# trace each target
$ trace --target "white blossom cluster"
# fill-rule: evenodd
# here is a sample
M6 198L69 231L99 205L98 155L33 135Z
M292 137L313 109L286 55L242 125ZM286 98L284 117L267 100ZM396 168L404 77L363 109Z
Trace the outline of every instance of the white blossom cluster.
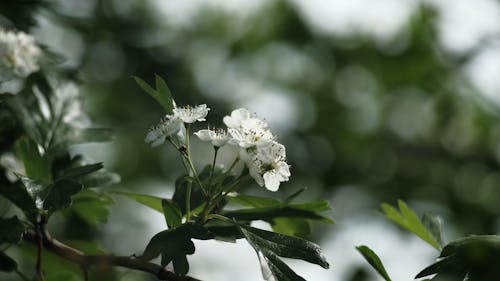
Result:
M230 116L224 116L223 121L228 129L206 129L200 130L194 133L201 141L209 141L217 149L227 144L233 145L239 147L239 156L244 162L248 168L250 174L260 186L264 186L269 190L274 191L278 190L281 182L288 181L291 174L289 167L286 161L286 154L285 147L281 144L277 142L274 136L270 131L266 122L254 116L245 108L233 110ZM157 146L164 143L167 138L177 134L183 134L185 130L184 123L192 123L198 121L204 121L210 109L204 104L193 107L189 106L181 108L175 107L172 115L167 115L160 121L158 125L150 129L146 136L145 141L149 143L153 146Z
M228 131L231 137L229 143L240 147L240 156L244 161L248 168L250 174L260 186L264 186L271 191L277 191L281 182L288 181L291 174L286 159L286 154L285 147L276 141L274 136L270 131L266 122L251 115L249 111L244 108L233 110L230 116L225 116L223 119L224 124L228 127Z
M38 71L39 69L38 61L41 54L41 49L36 45L33 37L23 32L18 32L8 31L0 28L0 81L4 81L16 77L25 77L34 72Z

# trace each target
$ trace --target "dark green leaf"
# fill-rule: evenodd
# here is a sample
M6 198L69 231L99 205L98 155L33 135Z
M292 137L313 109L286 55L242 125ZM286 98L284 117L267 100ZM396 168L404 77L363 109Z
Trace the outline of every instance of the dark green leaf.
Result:
M363 246L357 246L356 248L358 251L375 270L387 281L391 281L391 279L386 271L385 267L376 253L366 246L362 245Z
M103 164L101 163L94 163L96 164L91 164L77 167L66 170L61 178L64 178L75 179L82 176L92 173L99 170L103 168Z
M321 250L319 246L313 243L301 238L289 236L255 228L245 225L240 225L240 228L247 239L253 244L257 246L262 251L269 250L278 255L278 256L304 260L319 265L324 268L330 268L324 256L321 254Z
M201 240L213 239L213 235L208 230L202 226L197 224L185 224L175 228L169 229L156 234L150 241L146 247L143 254L139 258L146 260L150 260L161 254L161 264L164 266L171 262L173 262L174 269L176 273L183 275L187 273L189 269L189 266L187 262L186 255L191 255L196 251L192 239L203 239Z
M446 245L441 252L439 260L435 263L422 270L416 277L419 278L436 274L432 280L462 280L467 276L468 280L478 281L487 280L500 280L500 269L498 266L500 263L500 236L494 235L478 235L463 238L453 241Z
M4 271L9 272L16 270L17 266L17 264L13 259L8 256L2 251L0 251L0 271Z
M120 191L113 191L109 193L121 195L128 197L130 199L134 200L139 203L148 207L161 213L163 213L162 201L164 198L157 197L149 195L139 194Z
M222 212L221 214L227 217L233 218L237 220L248 221L257 220L261 220L270 221L277 218L298 218L316 220L326 223L333 223L333 220L318 214L314 211L303 209L302 206L296 205L292 205L288 206L282 206L268 207L256 208L242 209L231 211Z
M15 244L19 243L22 238L25 228L22 222L15 216L10 218L0 218L0 243L8 243Z
M162 199L161 203L162 203L163 212L168 228L174 228L180 226L182 222L182 214L177 204L171 200L166 199Z
M266 251L266 254L258 253L260 264L261 262L261 267L264 279L266 280L289 281L305 281L305 279L298 275L289 267L276 255L271 251Z
M212 239L213 236L207 229L200 225L194 224L185 224L175 228L169 229L158 233L151 239L140 258L146 260L150 260L156 257L161 253L173 253L169 256L174 256L177 252L189 253L191 248L185 248L189 245L189 241L193 238L203 240Z
M278 281L289 280L305 280L299 276L277 257L279 256L305 260L319 265L325 268L329 268L329 265L321 254L318 246L306 240L300 238L288 236L255 228L245 225L239 225L240 230L247 240L257 253L261 264L263 275L266 280L273 279Z
M281 202L275 199L264 197L252 196L240 194L235 194L237 195L232 195L228 196L228 199L230 203L232 203L244 206L260 208L258 207L265 207L278 206L282 203Z
M45 182L51 182L52 177L51 172L51 167L50 162L47 157L41 155L38 149L38 145L32 140L26 137L21 137L16 143L16 150L18 154L24 165L26 172L27 176L33 179Z
M418 217L414 211L408 207L404 201L398 200L399 211L393 207L387 204L382 204L382 208L384 213L386 217L395 222L404 228L412 232L438 250L441 250L442 246L435 237L432 233L422 222Z
M79 192L83 187L81 184L75 181L66 179L61 179L52 184L47 187L47 194L44 200L44 209L51 210L58 210L63 209L71 205L71 196Z
M27 214L32 214L37 210L36 206L35 201L30 195L23 185L19 183L11 183L6 181L1 183L0 190L0 194L10 201L15 205L25 212L30 218L31 216Z

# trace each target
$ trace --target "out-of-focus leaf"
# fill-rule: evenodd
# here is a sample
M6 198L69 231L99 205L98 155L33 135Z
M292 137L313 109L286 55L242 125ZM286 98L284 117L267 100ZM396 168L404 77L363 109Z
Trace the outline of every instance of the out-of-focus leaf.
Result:
M81 184L75 181L66 179L62 179L55 182L47 187L46 195L43 203L44 209L51 210L58 210L66 208L71 205L71 196L79 192L83 187Z
M61 270L54 272L50 272L45 276L45 280L48 281L81 281L81 279L79 275L70 271Z
M112 191L111 194L123 195L143 205L148 207L161 213L163 213L162 201L164 198L148 195L134 193L119 191Z
M229 202L232 203L244 206L255 207L255 208L264 207L277 206L281 204L281 202L277 200L272 198L254 196L239 194L235 194L237 195L229 195L228 198Z
M329 264L321 253L319 246L313 243L303 239L254 228L246 225L238 225L242 233L258 254L262 266L264 278L268 280L273 278L276 280L304 280L279 259L278 256L304 260L321 266L324 268L329 268Z
M271 225L275 232L287 235L300 237L304 238L308 236L311 232L311 226L309 221L304 219L290 218L276 218L272 220Z
M471 236L455 240L446 245L442 250L438 261L421 271L415 278L420 278L436 274L432 280L463 280L467 275L467 280L477 281L490 280L500 280L500 247L500 236L496 235L479 235L475 236Z
M25 133L37 143L42 144L43 142L42 135L37 124L34 119L32 115L23 102L22 98L16 95L9 98L5 99L6 103L12 110L16 116L18 120L22 125Z
M4 271L9 272L14 271L17 267L17 263L12 258L7 255L2 251L0 251L0 271Z
M260 220L270 221L276 218L299 218L306 219L315 220L326 223L333 223L333 220L324 216L318 214L314 211L303 209L302 210L301 206L297 207L294 205L287 206L265 207L260 208L238 209L240 210L226 211L221 213L222 215L239 220L245 221Z
M133 78L140 87L160 104L168 114L172 113L173 106L173 102L172 98L171 93L163 79L157 75L155 77L156 89L153 89L150 85L140 78L134 75Z
M19 243L22 238L25 228L22 222L15 216L10 218L0 218L0 243L8 243L15 244Z
M38 145L32 140L26 137L22 137L15 144L17 153L19 157L22 161L24 165L26 171L26 175L30 178L48 183L51 182L52 177L51 172L51 167L49 159L45 156L41 155L38 149Z
M443 245L444 244L442 238L443 235L442 222L439 217L425 212L422 218L422 222L425 227L429 231L439 244L439 245Z
M377 254L370 249L369 247L363 245L355 247L358 251L375 270L387 281L391 281L391 279L388 274L383 264Z
M202 240L213 239L213 235L208 230L202 226L197 224L185 224L175 228L169 229L156 234L150 241L146 247L143 254L138 258L145 260L150 260L161 254L161 264L164 266L171 262L173 263L175 273L182 274L182 275L187 273L189 269L189 264L188 266L186 255L192 255L195 251L195 246L191 239L200 239Z
M182 214L177 204L171 200L165 199L161 200L163 211L168 228L174 228L180 226L182 222Z
M101 223L106 223L110 213L109 206L114 203L111 197L105 193L103 193L90 189L86 189L73 196L73 203L67 212L73 211L81 218L86 221L90 225L95 225L100 222Z
M155 74L155 77L156 91L158 94L159 99L161 99L161 105L166 109L164 110L168 113L172 113L173 109L174 108L172 95L170 90L165 82L159 75Z
M103 164L101 163L94 163L96 164L91 164L77 167L71 168L65 171L64 174L59 178L64 178L75 179L82 176L92 173L99 170L103 168Z
M78 181L83 184L83 186L88 188L91 187L101 187L116 184L120 182L121 180L120 176L118 174L114 173L105 170L101 170L84 176Z
M4 182L0 182L1 186L0 187L0 194L10 201L15 205L25 212L30 218L31 216L27 214L31 214L35 212L37 208L34 200L27 191L24 186L19 183L11 183L6 181Z
M387 218L395 222L404 228L412 232L423 240L430 244L430 245L440 251L443 246L439 243L440 237L435 237L433 233L434 231L434 226L432 231L427 228L418 217L416 213L411 209L407 205L404 201L398 200L399 211L395 209L395 208L388 204L382 204L382 209Z

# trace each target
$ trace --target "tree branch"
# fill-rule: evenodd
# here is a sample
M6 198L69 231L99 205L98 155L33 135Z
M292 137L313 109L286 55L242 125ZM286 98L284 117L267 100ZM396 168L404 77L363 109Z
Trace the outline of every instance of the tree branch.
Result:
M126 256L104 255L90 255L80 251L65 244L52 237L46 229L42 229L43 245L45 249L79 266L83 269L86 270L93 266L100 265L117 266L145 272L152 274L160 280L171 281L200 281L200 280L187 276L180 276L159 265L134 257ZM24 240L34 243L37 243L37 234L31 232L24 235Z

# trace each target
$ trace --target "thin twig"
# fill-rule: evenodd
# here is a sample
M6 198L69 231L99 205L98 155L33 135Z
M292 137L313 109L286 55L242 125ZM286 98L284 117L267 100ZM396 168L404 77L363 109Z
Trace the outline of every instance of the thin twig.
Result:
M201 281L195 278L187 276L180 276L159 265L131 256L99 255L88 255L59 241L52 237L46 229L42 228L43 248L83 268L88 268L99 265L100 266L104 265L122 267L145 272L153 275L160 280L171 281ZM25 240L33 243L37 243L37 233L27 233L24 237Z

